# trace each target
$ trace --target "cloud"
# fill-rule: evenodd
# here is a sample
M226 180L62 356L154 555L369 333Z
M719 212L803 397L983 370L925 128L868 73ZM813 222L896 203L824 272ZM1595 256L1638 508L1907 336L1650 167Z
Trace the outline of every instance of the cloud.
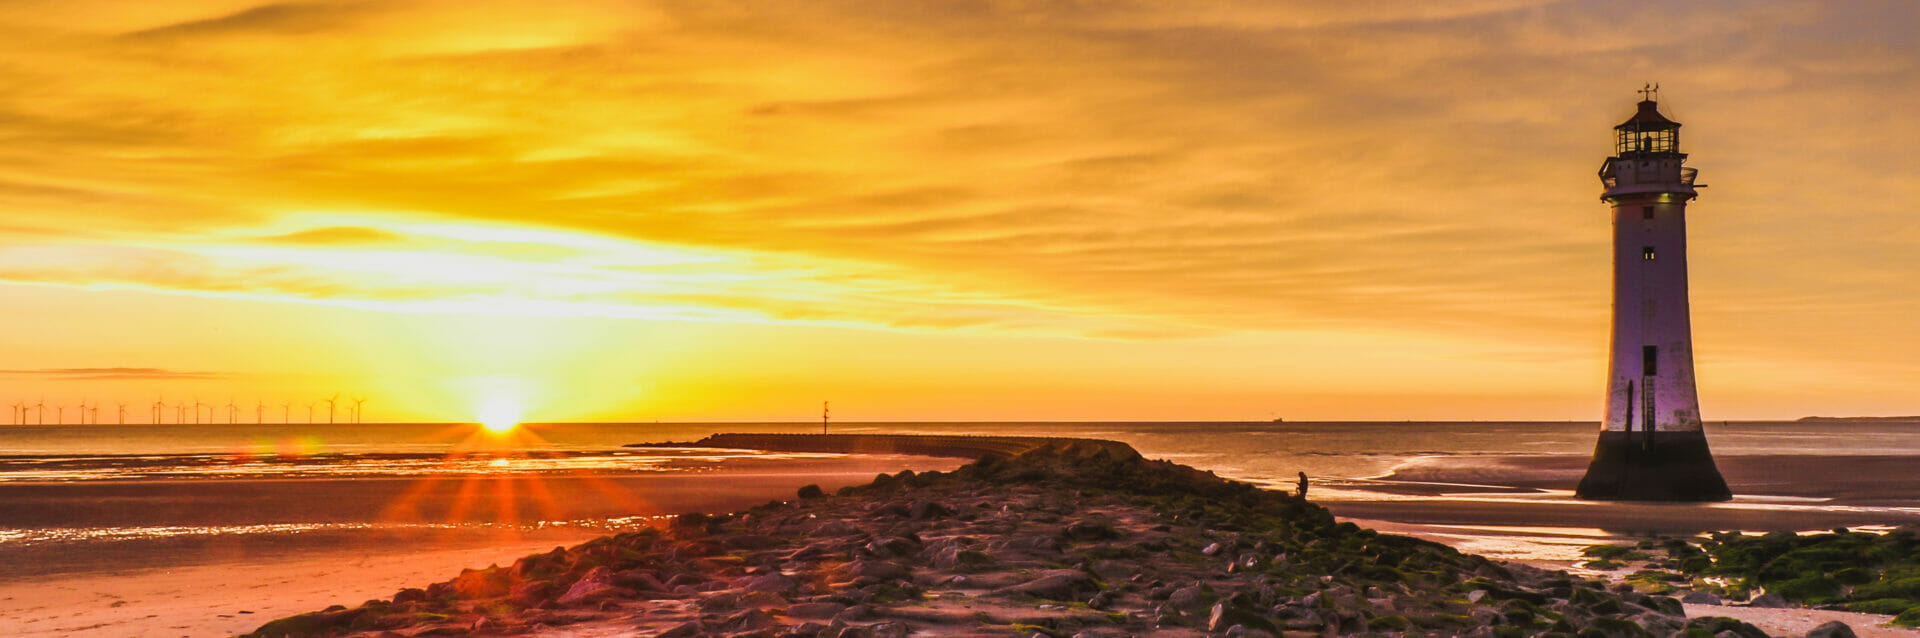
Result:
M71 368L9 369L0 371L0 375L13 376L38 377L55 380L121 380L144 379L217 379L231 376L223 373L172 370L159 368L137 367L80 367Z
M1642 81L1659 80L1713 189L1699 202L1696 291L1796 309L1851 297L1832 283L1920 267L1914 252L1863 238L1913 236L1902 216L1917 151L1883 142L1920 133L1887 105L1920 99L1920 51L1892 25L1912 24L1914 9L1898 5L1813 11L1778 5L1692 5L1633 15L1593 2L1072 4L870 3L421 3L158 3L138 26L106 37L83 30L84 16L50 5L13 21L67 21L73 31L8 28L0 86L35 87L0 96L0 227L58 229L84 218L89 242L45 243L0 265L7 279L373 305L535 302L589 312L754 321L835 322L916 330L1043 331L1082 335L1246 332L1398 326L1454 337L1492 332L1560 344L1586 338L1606 308L1606 219L1591 175ZM395 227L420 215L616 239L624 248L725 256L720 265L669 274L606 249L426 238ZM1735 330L1757 347L1785 341L1787 319L1763 318ZM384 254L379 277L351 263L382 247L423 255L410 263ZM344 211L377 219L286 224L299 211ZM1911 284L1873 279L1888 297L1913 298ZM517 272L514 284L448 273ZM1856 343L1841 351L1891 357Z
M334 245L343 244L367 244L393 242L401 240L402 236L386 231L372 228L348 226L334 226L330 227L312 229L265 237L261 241L278 243Z

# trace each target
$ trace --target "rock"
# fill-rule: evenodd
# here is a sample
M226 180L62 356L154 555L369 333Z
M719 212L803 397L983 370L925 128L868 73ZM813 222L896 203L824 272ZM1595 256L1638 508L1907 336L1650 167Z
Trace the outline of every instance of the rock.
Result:
M1466 594L1465 599L1472 603L1478 603L1485 599L1488 594L1486 590L1480 589L1476 589Z
M1169 605L1184 612L1193 611L1203 608L1217 597L1205 585L1195 584L1179 588L1170 593L1167 600Z
M657 635L656 638L691 638L707 633L705 628L700 620L696 619L675 626Z
M1243 634L1248 630L1259 630L1264 633L1278 630L1267 619L1258 614L1249 612L1230 605L1225 600L1212 606L1206 629L1211 632L1227 632L1234 628L1240 628Z
M1086 603L1089 608L1097 610L1104 610L1111 606L1117 597L1113 592L1107 591L1102 591L1093 595Z
M771 627L775 622L774 616L766 612L758 609L750 609L734 614L719 623L713 628L717 631L729 634L754 631Z
M889 558L914 556L920 551L920 544L906 537L893 537L884 539L877 539L865 545L865 549L876 557Z
M1053 600L1079 600L1081 596L1097 591L1098 587L1092 577L1081 571L1069 569L1057 569L1044 571L1039 578L1023 583L1003 588L995 593L1010 594L1019 594Z
M1767 633L1750 624L1729 617L1699 617L1688 620L1685 626L1688 631L1698 629L1715 636L1728 635L1740 638L1769 638Z
M1070 539L1088 541L1113 540L1121 537L1121 533L1110 523L1103 521L1091 521L1081 520L1069 524L1062 530L1062 535Z
M611 598L630 598L635 596L635 592L614 585L607 581L582 579L569 588L567 592L555 601L559 604L565 606L577 606L595 603Z
M918 520L923 520L946 517L956 513L953 509L943 504L928 500L916 500L909 508L909 517Z
M1807 638L1853 638L1853 627L1839 621L1829 621L1823 625L1816 626L1807 632Z
M778 546L780 541L769 536L758 534L738 534L725 539L725 547L736 549L763 549Z
M1806 638L1855 638L1856 635L1847 624L1839 621L1830 621L1814 628L1806 634Z
M418 588L406 588L399 591L393 596L392 601L396 604L421 601L426 599L427 595L426 591Z
M535 580L514 585L507 596L516 603L528 607L533 606L550 598L557 587L552 581L544 580Z
M668 591L670 588L660 581L649 571L638 569L631 569L612 574L611 581L615 585L639 591L652 592Z
M1202 554L1208 556L1214 556L1220 553L1223 549L1223 545L1218 542L1213 542L1206 546L1201 551Z
M1680 598L1681 602L1689 604L1720 605L1724 603L1723 599L1719 596L1710 592L1704 591L1691 591Z
M848 607L837 602L813 602L792 604L787 607L786 615L793 618L814 619L832 619Z
M856 581L867 579L873 582L880 582L904 580L911 577L911 573L906 567L890 562L867 560L857 560L841 566L833 572L839 581Z
M778 593L770 591L754 591L741 595L737 603L740 608L780 608L785 607L790 603L785 597Z
M795 591L799 588L799 581L778 572L745 578L739 585L741 589L751 592L766 592L787 593Z
M708 612L729 611L739 608L740 595L733 593L722 593L704 597L695 604L700 609Z
M1788 607L1789 603L1781 595L1774 593L1767 593L1754 598L1748 603L1748 607L1767 608L1781 608Z
M825 496L824 492L820 486L816 484L810 484L800 487L796 495L801 499L814 499L821 498Z
M674 575L663 585L670 590L676 589L682 586L690 586L699 585L707 580L703 577L691 572L685 572Z
M857 622L865 619L871 616L873 611L871 606L863 604L857 604L846 608L834 616L833 621L837 623Z

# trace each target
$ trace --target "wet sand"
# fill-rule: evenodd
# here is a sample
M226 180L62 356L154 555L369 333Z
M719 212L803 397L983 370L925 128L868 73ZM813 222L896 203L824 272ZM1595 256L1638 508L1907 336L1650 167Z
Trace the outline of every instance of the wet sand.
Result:
M1618 535L1687 534L1721 530L1776 531L1822 530L1842 526L1920 524L1920 456L1729 456L1716 459L1736 498L1726 503L1651 503L1582 501L1570 494L1586 468L1587 458L1581 455L1487 456L1421 458L1384 478L1345 485L1350 489L1373 493L1380 500L1327 500L1321 502L1342 517L1431 525L1582 528L1604 530Z
M0 519L10 528L118 529L120 535L96 540L0 544L0 634L12 636L208 636L250 631L268 619L338 604L351 605L452 574L608 534L611 526L538 525L534 522L630 516L628 525L646 525L644 517L696 511L726 512L793 497L798 486L815 483L827 490L869 482L880 472L953 469L964 461L914 456L874 456L837 459L793 459L694 473L579 476L177 481L0 484ZM169 527L226 527L222 533L170 534Z

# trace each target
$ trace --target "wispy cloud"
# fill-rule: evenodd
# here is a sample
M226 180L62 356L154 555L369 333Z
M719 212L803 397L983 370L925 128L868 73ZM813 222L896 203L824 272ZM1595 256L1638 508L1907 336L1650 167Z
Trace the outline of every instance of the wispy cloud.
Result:
M1920 270L1910 203L1920 183L1898 167L1920 164L1919 125L1888 105L1920 102L1920 46L1904 32L1920 18L1912 5L1687 4L1624 14L1612 3L1504 0L1458 3L794 3L154 1L135 7L37 0L0 7L0 87L0 117L0 281L165 291L390 309L519 308L525 312L1104 337L1316 330L1410 330L1444 340L1498 334L1549 349L1590 342L1606 309L1606 221L1592 173L1642 82L1659 81L1711 188L1696 207L1695 291L1703 326L1720 326L1722 345L1796 358L1797 319L1714 309L1846 306L1862 295L1894 300L1831 337L1831 356L1872 361L1920 357L1920 340L1868 337L1898 332L1920 291L1896 274ZM408 230L423 222L552 233L530 241L480 241ZM698 259L670 266L632 261L668 254Z
M146 367L82 367L76 368L4 369L0 369L0 375L19 377L37 377L56 380L125 380L148 379L218 379L230 376L222 373L172 370Z

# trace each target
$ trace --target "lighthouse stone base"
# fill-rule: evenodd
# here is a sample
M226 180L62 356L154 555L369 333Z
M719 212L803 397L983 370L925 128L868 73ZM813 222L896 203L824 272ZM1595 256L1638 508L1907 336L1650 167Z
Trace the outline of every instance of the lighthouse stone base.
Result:
M1731 491L1716 467L1703 431L1681 432L1632 432L1606 431L1601 433L1589 467L1575 493L1578 498L1594 500L1647 501L1723 501L1731 499Z

